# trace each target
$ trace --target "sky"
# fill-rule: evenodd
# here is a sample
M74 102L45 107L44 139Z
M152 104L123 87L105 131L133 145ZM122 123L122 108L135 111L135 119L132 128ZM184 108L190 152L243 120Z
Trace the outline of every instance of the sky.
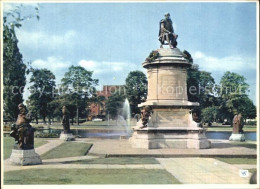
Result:
M234 3L229 2L193 3L176 2L152 3L106 3L23 3L24 7L21 12L25 15L33 14L35 5L39 7L40 20L32 19L25 21L20 29L16 31L19 42L18 46L25 62L32 61L32 66L38 68L46 68L54 72L58 84L71 65L79 65L93 72L93 78L99 79L100 89L102 85L121 85L125 83L125 79L130 71L141 70L146 74L146 70L142 68L142 64L151 51L159 48L160 44L158 40L159 22L166 12L170 12L175 32L178 36L178 47L181 51L186 50L192 55L195 64L199 65L200 70L211 72L217 84L226 71L230 71L243 75L250 86L249 96L256 104L256 72L257 68L256 39L257 24L256 26L256 3L252 2ZM4 3L4 12L11 10L18 4ZM24 97L28 97L29 93L27 90Z

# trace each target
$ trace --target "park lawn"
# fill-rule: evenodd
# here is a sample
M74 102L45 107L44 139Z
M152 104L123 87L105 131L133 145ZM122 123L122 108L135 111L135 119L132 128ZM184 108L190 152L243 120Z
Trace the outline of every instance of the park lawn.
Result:
M60 169L27 169L29 170L17 171L9 171L4 174L4 184L7 185L15 184L19 185L26 184L180 184L180 182L168 172L164 170L152 169L154 170L138 169L66 169L68 170Z
M159 164L159 162L154 158L150 158L132 157L112 157L106 158L102 157L102 158L89 159L83 160L73 161L65 162L65 164L117 164L121 165L130 164Z
M248 148L256 149L257 148L257 144L255 143L240 142L233 142L230 144L234 145Z
M249 172L252 173L256 172L258 170L255 168L251 168L253 169L248 169Z
M70 142L65 142L55 148L41 155L41 158L44 159L51 159L68 157L85 156L88 151L91 148L92 144L88 143Z
M10 137L4 137L3 140L4 151L3 149L4 156L4 159L6 159L10 157L13 147L15 143L15 142L14 138ZM47 139L37 138L35 138L34 140L34 144L35 148L36 148L45 144L49 142L45 140Z
M215 158L221 161L225 162L229 164L249 164L256 165L257 163L257 159L255 158L225 158L217 157L219 158Z

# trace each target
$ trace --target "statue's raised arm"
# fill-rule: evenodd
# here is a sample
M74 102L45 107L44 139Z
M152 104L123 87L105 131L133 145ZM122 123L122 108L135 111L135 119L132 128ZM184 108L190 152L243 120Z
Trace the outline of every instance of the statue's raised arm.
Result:
M170 48L176 48L177 44L177 39L178 35L175 34L174 31L172 24L172 20L170 18L170 14L168 13L165 14L165 19L163 19L161 20L159 26L160 24L159 31L159 40L161 44L160 48L163 48L163 45L167 44L164 42L167 41Z

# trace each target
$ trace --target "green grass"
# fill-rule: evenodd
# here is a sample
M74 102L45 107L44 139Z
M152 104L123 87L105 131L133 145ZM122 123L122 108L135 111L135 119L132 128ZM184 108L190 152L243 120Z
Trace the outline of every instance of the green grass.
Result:
M14 138L10 137L4 137L3 140L3 145L4 149L3 151L4 155L4 159L6 159L10 157L13 147L15 143L15 142ZM49 142L46 141L46 139L36 139L35 137L34 144L35 148L36 148Z
M71 142L64 142L59 146L49 151L42 155L41 156L42 159L53 159L58 158L71 157L82 156L86 155L86 152L90 149L91 145L92 144L87 143Z
M248 143L244 142L246 143L242 142L232 142L232 146L233 145L249 148L256 149L257 148L257 144L253 143Z
M252 165L250 164L254 165L255 164L256 166L257 162L257 159L253 158L215 158L217 159L224 162L231 164L248 164Z
M256 172L258 170L255 168L251 168L253 169L248 169L249 172L252 173Z
M178 180L165 170L161 170L153 169L155 170L135 169L66 169L68 170L60 169L30 169L28 170L18 171L14 171L6 172L4 176L4 184L8 185L12 184L16 184L20 185L25 184L181 184Z
M154 158L143 158L125 157L119 157L121 158L116 157L112 157L110 158L99 158L91 159L81 160L75 161L65 162L65 164L71 164L69 163L76 164L118 164L122 165L129 164L159 164L159 162Z

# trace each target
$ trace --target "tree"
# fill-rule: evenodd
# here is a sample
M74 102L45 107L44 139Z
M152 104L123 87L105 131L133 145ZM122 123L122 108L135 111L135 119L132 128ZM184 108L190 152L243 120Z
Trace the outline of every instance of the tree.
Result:
M98 79L93 79L92 76L93 72L87 70L80 66L74 66L72 65L69 69L69 71L65 73L64 77L61 81L65 91L67 92L70 99L70 102L74 104L76 108L77 125L78 123L79 125L79 113L82 113L86 111L87 101L89 99L95 94L96 94L96 90L95 85L96 87L98 83Z
M147 97L147 79L144 73L140 71L133 71L129 73L126 79L126 94L129 101L132 114L133 115L140 113L140 109L138 108L138 104L145 101Z
M117 93L115 93L109 97L108 98L106 101L105 106L107 116L108 115L113 119L115 119L117 116L119 112L119 111L122 107L124 101L126 97L124 94L120 94L118 91Z
M236 73L231 72L227 71L229 72L225 72L225 73L221 79L220 84L219 95L221 99L221 103L220 106L221 112L225 114L227 119L230 121L233 119L234 114L241 113L243 113L244 106L246 106L250 105L249 101L247 100L248 96L246 93L249 91L249 86L245 81L246 79L242 76Z
M36 15L22 16L21 12L22 6L16 6L16 8L8 12L5 12L3 18L3 71L4 69L3 76L3 81L4 87L3 91L4 107L4 113L5 117L13 121L17 118L18 112L18 104L23 103L23 96L24 88L26 81L25 74L29 72L25 63L23 62L22 55L19 50L18 45L18 41L15 29L21 27L24 20L28 20ZM39 8L35 6L37 20L39 18Z
M212 122L217 120L218 112L218 107L214 106L211 107L208 107L203 109L202 112L201 117L202 115L202 122L204 123L208 123L208 124L210 127Z
M204 71L200 71L198 65L193 65L192 67L188 69L187 74L187 82L188 100L192 102L199 102L200 104L200 109L203 109L209 107L214 106L218 104L218 102L215 96L214 97L215 89L215 83L214 79L211 75L211 73Z
M36 118L38 114L39 116L40 114L43 119L44 123L46 123L46 117L48 116L50 122L50 118L51 112L49 108L51 108L51 107L47 105L54 99L53 92L55 85L55 78L54 74L50 71L46 69L34 69L31 77L29 82L34 84L30 87L33 93L29 97L29 101L33 111L34 111Z

